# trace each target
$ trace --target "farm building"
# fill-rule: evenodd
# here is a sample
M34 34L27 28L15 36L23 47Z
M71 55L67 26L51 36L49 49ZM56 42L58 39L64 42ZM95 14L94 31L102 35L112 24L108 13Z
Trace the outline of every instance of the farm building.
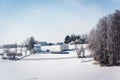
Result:
M69 48L67 44L61 44L63 45L59 45L47 46L43 46L42 45L41 50L44 51L57 52L61 52L62 51L70 49Z
M40 52L41 50L41 44L34 44L34 48L35 52Z
M47 46L48 43L46 42L38 42L39 45L43 46Z

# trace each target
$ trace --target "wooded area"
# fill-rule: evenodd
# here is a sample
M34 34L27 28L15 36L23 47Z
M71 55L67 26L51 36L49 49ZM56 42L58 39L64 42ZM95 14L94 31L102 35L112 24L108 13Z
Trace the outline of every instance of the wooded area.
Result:
M109 66L114 65L118 65L120 62L120 11L118 10L117 10L112 14L110 14L100 19L97 25L96 25L97 27L91 30L90 34L89 35L89 46L88 46L89 48L92 52L95 60L99 62L102 65L107 65Z

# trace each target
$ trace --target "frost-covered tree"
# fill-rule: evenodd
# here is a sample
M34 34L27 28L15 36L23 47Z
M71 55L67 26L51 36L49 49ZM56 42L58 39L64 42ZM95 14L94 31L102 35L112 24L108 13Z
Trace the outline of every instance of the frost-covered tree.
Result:
M119 51L120 47L120 11L118 10L116 10L115 13L114 13L111 15L109 15L109 25L107 26L110 26L108 30L108 38L109 36L108 44L109 56L112 56L110 57L109 58L109 62L110 60L109 64L111 65L115 64L119 64L120 60L120 49Z
M100 19L97 25L95 26L97 26L96 29L91 30L91 31L89 35L89 46L88 46L89 48L92 52L95 60L99 62L100 64L105 65L112 65L119 64L120 60L120 50L119 52L120 46L120 11L118 10L116 10L115 13L108 15Z

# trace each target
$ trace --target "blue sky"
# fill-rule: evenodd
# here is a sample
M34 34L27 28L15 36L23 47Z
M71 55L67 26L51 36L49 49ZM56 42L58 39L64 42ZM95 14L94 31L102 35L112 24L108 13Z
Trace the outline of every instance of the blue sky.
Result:
M96 24L99 19L100 18L110 13L111 13L115 12L113 11L120 8L120 0L0 0L0 44L9 43L19 43L23 42L26 38L31 36L35 37L36 40L42 41L55 42L64 41L64 37L68 34L76 34L78 35L84 33L88 33Z

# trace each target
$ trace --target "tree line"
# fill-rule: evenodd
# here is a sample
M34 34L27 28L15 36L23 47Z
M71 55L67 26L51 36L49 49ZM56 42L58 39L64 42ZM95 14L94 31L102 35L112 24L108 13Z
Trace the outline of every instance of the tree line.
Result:
M93 54L94 59L100 63L101 65L105 65L109 66L114 65L118 65L120 62L120 11L118 10L115 11L115 12L104 17L99 20L96 26L96 28L95 28L90 31L89 38L89 46L88 46L91 51Z
M74 43L72 44L84 44L88 42L88 38L87 34L77 35L73 34L71 35L67 35L65 38L64 43L68 44L72 42Z

